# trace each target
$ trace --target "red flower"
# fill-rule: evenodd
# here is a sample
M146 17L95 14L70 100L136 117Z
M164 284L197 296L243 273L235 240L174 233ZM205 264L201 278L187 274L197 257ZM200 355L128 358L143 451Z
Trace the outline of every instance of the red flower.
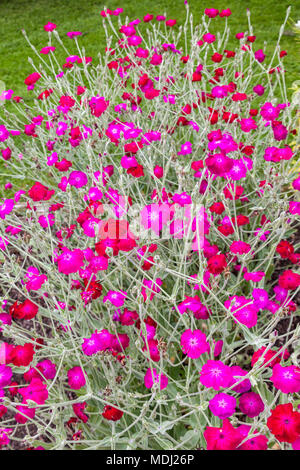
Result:
M105 419L112 421L117 421L121 419L123 415L123 412L120 410L110 405L106 405L103 410L102 415Z
M293 290L300 286L300 275L290 270L286 270L279 278L279 286L286 289L291 290Z
M209 209L210 211L219 215L225 210L225 207L223 203L221 202L217 202L211 205Z
M287 241L283 240L277 245L276 252L284 259L288 259L294 252L294 247Z
M37 315L38 311L38 306L28 299L26 299L23 303L19 304L16 301L10 308L10 313L14 319L21 319L28 320L32 319Z
M217 63L221 62L223 57L222 54L216 52L216 54L215 52L211 58L213 62Z
M219 274L224 270L227 265L226 259L224 254L219 254L221 255L215 255L211 257L208 261L208 271L213 274L215 275Z
M224 419L222 428L212 427L207 427L204 432L204 437L207 443L207 450L235 450L240 443L243 439L240 434L231 424L228 419Z
M35 72L26 77L26 78L24 82L26 85L30 86L35 84L41 77L41 75L39 73Z
M13 349L12 358L12 363L16 366L18 367L23 366L27 366L32 362L34 354L34 349L32 344L31 343L27 343L23 346L17 346Z
M279 405L273 410L271 410L271 415L267 421L267 425L272 434L274 434L278 441L292 443L296 441L300 436L300 413L296 411L293 411L293 407L291 403Z
M48 187L47 187L42 184L38 182L36 182L31 188L28 192L28 196L35 202L43 200L49 200L54 193L54 190L49 190Z

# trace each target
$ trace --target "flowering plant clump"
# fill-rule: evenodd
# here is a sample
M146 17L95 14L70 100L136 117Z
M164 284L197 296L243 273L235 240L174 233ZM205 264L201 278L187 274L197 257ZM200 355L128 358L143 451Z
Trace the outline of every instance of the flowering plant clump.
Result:
M64 42L58 34L59 27L50 22L45 26L45 47L36 52L40 63L24 81L34 100L32 107L9 89L0 96L9 103L2 114L0 128L1 154L11 178L26 178L29 186L15 191L12 182L5 183L9 196L0 203L0 274L2 295L0 361L0 447L13 448L18 441L24 448L45 449L182 449L233 450L298 449L300 445L300 413L299 320L297 302L300 283L298 230L300 177L292 168L296 156L290 144L294 139L297 108L287 97L282 59L286 54L279 45L282 28L272 56L256 46L249 15L249 31L237 33L235 50L228 50L230 10L205 9L201 24L194 25L187 5L186 23L178 28L174 19L148 14L141 20L123 19L122 9L101 11L107 41L105 53L94 60L80 48L80 31L69 32ZM65 64L58 64L55 49L65 48ZM64 43L75 47L69 53ZM220 33L211 33L216 24Z

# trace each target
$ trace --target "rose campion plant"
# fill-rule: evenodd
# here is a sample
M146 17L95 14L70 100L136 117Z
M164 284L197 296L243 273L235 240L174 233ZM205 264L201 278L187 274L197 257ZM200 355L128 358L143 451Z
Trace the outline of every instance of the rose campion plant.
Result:
M191 21L190 35L172 19L149 14L129 22L122 19L122 9L101 11L108 43L100 59L87 57L80 46L82 32L72 30L61 40L59 24L45 24L45 46L39 51L31 44L38 57L33 73L23 79L33 102L25 103L10 90L4 93L6 111L0 122L1 155L10 175L0 207L1 292L0 397L0 447L12 448L21 427L24 448L75 449L78 443L83 449L152 449L263 450L274 447L296 449L300 438L300 415L299 320L297 303L300 283L299 265L300 255L296 232L299 227L299 176L294 165L296 155L292 147L297 110L286 94L283 60L286 53L279 49L272 55L257 47L251 30L236 34L234 49L227 48L231 10L204 9L201 23L194 26L186 3L186 24ZM72 49L61 65L54 55L64 42ZM29 182L18 188L15 182L20 173ZM212 21L222 34L211 33Z

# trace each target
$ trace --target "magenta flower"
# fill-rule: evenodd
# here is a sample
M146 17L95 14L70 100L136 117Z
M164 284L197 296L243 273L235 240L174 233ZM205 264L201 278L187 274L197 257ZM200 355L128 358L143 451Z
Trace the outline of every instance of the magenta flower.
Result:
M254 304L257 308L261 309L265 309L267 306L269 301L269 297L267 291L263 289L253 289L252 294L252 296L254 300Z
M0 125L0 142L3 142L9 138L10 134L9 132L4 125Z
M12 376L12 371L10 367L5 365L0 364L0 388L6 387L6 386L10 384Z
M256 282L260 282L263 278L265 275L265 273L261 271L256 271L258 272L245 272L244 275L244 279L248 281Z
M235 181L239 181L241 179L246 177L247 173L247 168L245 164L244 163L243 159L238 159L240 160L233 160L233 164L228 175L229 177Z
M248 392L250 393L245 393L240 397L239 402L239 407L242 412L243 413L247 416L251 418L253 418L259 415L264 409L264 404L259 394L252 392Z
M2 446L6 446L8 445L10 441L9 434L11 434L13 430L9 428L0 428L0 450Z
M227 97L227 96L229 92L228 86L224 85L220 86L217 86L213 87L211 92L213 97L216 98L223 98Z
M240 241L234 241L231 245L230 247L230 251L235 254L240 254L240 255L248 253L251 249L251 245L250 245L247 243Z
M16 406L16 410L19 412L15 414L15 420L18 422L16 423L25 424L28 420L32 420L35 416L35 413L36 409L28 406L27 404L21 404L23 405L18 405Z
M7 215L9 215L12 211L14 208L14 200L12 199L6 199L2 205L0 207L0 218L5 219Z
M86 185L88 181L87 176L86 174L80 171L72 171L69 176L68 181L69 184L77 188L81 188L81 187Z
M259 96L262 96L264 94L265 90L265 88L261 85L259 84L253 87L253 91Z
M300 393L300 368L293 365L284 367L277 363L273 368L273 374L271 380L275 388L276 388L284 393Z
M251 390L251 383L249 379L246 379L242 380L243 375L244 377L248 372L240 367L241 366L231 366L230 368L232 372L232 381L231 385L235 384L235 386L231 389L234 391L238 393L244 393L250 390Z
M288 131L286 127L282 124L277 124L272 126L274 138L278 141L285 140L288 134Z
M209 401L209 408L213 415L217 416L221 419L225 419L228 418L234 414L236 406L236 399L233 397L225 393L219 393L214 396L214 398Z
M254 54L256 60L261 63L265 60L265 55L262 49L258 49L260 50L257 50Z
M228 419L225 419L222 428L212 427L206 427L206 428L203 434L207 444L207 450L235 450L243 439L238 431L231 424Z
M240 120L240 124L242 131L247 133L257 128L257 125L253 118L244 118Z
M250 438L238 447L238 450L267 450L268 448L268 440L266 436L262 435L257 435L257 431L254 431L256 435ZM241 440L243 440L248 436L251 429L251 425L249 425L243 424L245 425L240 425L237 429L241 436Z
M55 378L56 374L56 366L52 361L48 359L44 359L44 360L39 362L36 366L37 368L41 373L44 378L48 380L52 380Z
M72 32L68 32L67 35L68 37L72 39L78 36L82 35L82 33L78 31L70 31Z
M158 374L155 368L154 369L148 368L144 378L144 383L146 388L152 388L154 383L159 383L159 387L161 391L162 390L166 388L168 384L168 378L163 374L162 373Z
M183 351L189 357L193 359L199 358L199 357L206 352L209 352L210 348L209 344L206 340L206 336L201 330L197 330L191 331L193 330L188 329L181 335L181 339L180 343Z
M202 367L200 374L200 383L208 388L212 388L217 391L221 388L229 387L232 382L232 372L230 368L221 361L212 360L208 360Z
M271 102L267 102L261 107L260 112L260 113L264 120L268 121L272 121L276 119L279 116L280 110L278 107L274 107Z
M78 390L86 385L86 381L85 375L81 367L77 366L76 366L71 369L68 370L68 383L71 389Z
M240 323L250 328L254 327L257 323L257 314L258 310L254 304L249 304L244 306L238 310L234 313L235 323Z
M55 23L49 22L45 25L44 26L44 30L48 32L52 32L55 28L56 30L57 25Z
M58 263L58 269L60 273L67 274L76 273L82 266L84 263L84 256L83 252L79 249L75 249L72 251L65 249L65 251L59 256L57 261Z
M43 381L39 378L33 378L29 385L27 387L19 388L18 391L22 396L24 402L27 402L27 400L31 400L38 404L44 404L46 401L48 397L48 392L47 387Z
M192 153L192 146L191 142L185 142L185 143L181 145L181 149L182 150L178 151L178 155L188 155Z
M214 34L210 33L205 33L203 36L203 41L207 43L212 43L216 40L216 36Z
M104 329L99 332L96 332L91 335L90 338L84 338L84 340L82 346L83 353L88 356L94 355L95 354L100 351L104 351L111 348L113 336L107 329Z
M119 307L123 306L124 303L127 296L127 292L121 290L119 291L114 291L110 290L103 298L103 303L107 302L108 301L113 305L117 307Z
M39 273L38 269L33 266L29 266L25 277L26 283L26 288L28 291L33 290L35 291L40 289L42 285L46 282L47 282L47 276Z

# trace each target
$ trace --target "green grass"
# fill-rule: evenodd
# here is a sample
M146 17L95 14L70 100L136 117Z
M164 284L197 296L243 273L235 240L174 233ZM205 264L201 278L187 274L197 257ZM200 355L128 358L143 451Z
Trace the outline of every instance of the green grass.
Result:
M23 36L22 29L26 30L27 35L38 50L47 45L48 35L42 27L49 21L56 23L58 31L70 53L76 53L76 47L73 41L66 36L67 31L78 30L84 34L79 39L79 44L85 48L85 55L93 57L97 62L97 56L105 47L105 37L100 12L105 6L112 9L123 6L124 12L121 17L124 22L126 15L132 20L138 18L142 19L147 12L155 15L166 13L168 18L176 18L179 25L185 21L185 12L183 0L146 0L142 1L126 0L108 0L104 3L94 0L0 0L0 29L1 33L0 48L0 81L4 82L6 89L13 89L16 95L22 96L26 102L31 104L33 93L27 91L24 81L25 77L33 71L32 67L28 61L28 57L32 57L37 65L38 59ZM229 20L232 38L228 47L236 47L235 33L248 30L247 7L251 12L251 19L257 40L255 44L256 49L263 47L265 40L269 45L266 51L271 53L277 40L279 29L285 17L286 10L291 1L286 0L214 0L206 2L199 0L189 0L190 9L193 14L196 23L202 15L205 7L213 7L221 9L229 7L233 13ZM288 87L299 78L299 47L292 34L291 27L287 25L281 44L282 49L286 49L288 54L284 59ZM290 18L296 21L300 18L300 2L293 1L299 6L293 5ZM2 190L2 182L8 179L3 175L8 172L4 164L0 161L0 194ZM55 53L59 62L63 65L66 54L59 45ZM216 18L212 23L211 31L222 27L224 19ZM19 185L17 181L14 190ZM113 22L118 22L114 17Z
M129 0L108 0L104 3L90 0L0 0L0 29L1 33L0 48L0 78L5 84L7 89L11 88L25 98L28 94L23 82L25 77L32 72L32 68L28 61L28 57L34 55L20 31L24 28L32 42L38 50L47 45L48 36L43 29L43 25L49 21L56 22L59 32L72 52L76 52L71 40L65 36L67 31L78 30L85 34L79 40L80 44L85 47L86 55L96 58L98 53L105 47L104 40L104 34L100 12L105 5L109 8L113 9L120 6L124 7L123 19L127 14L130 19L141 18L147 13L157 14L166 12L169 18L176 18L179 24L184 21L184 13L183 0L160 0L156 2L152 0L137 1ZM194 15L195 20L199 19L205 7L215 7L220 9L230 7L233 13L229 20L233 37L236 32L247 30L247 20L246 9L250 8L254 32L257 37L256 48L262 47L265 40L270 44L270 50L275 42L287 8L291 2L286 0L216 0L208 2L203 2L199 0L189 0L190 8ZM299 77L299 51L293 36L289 35L289 26L282 40L282 47L288 51L288 55L285 59L288 86ZM291 17L295 20L300 19L300 2L292 2L299 5L292 7ZM63 64L65 54L58 48L56 55ZM213 21L215 25L220 25L223 20L219 18ZM233 38L232 45L237 43Z

